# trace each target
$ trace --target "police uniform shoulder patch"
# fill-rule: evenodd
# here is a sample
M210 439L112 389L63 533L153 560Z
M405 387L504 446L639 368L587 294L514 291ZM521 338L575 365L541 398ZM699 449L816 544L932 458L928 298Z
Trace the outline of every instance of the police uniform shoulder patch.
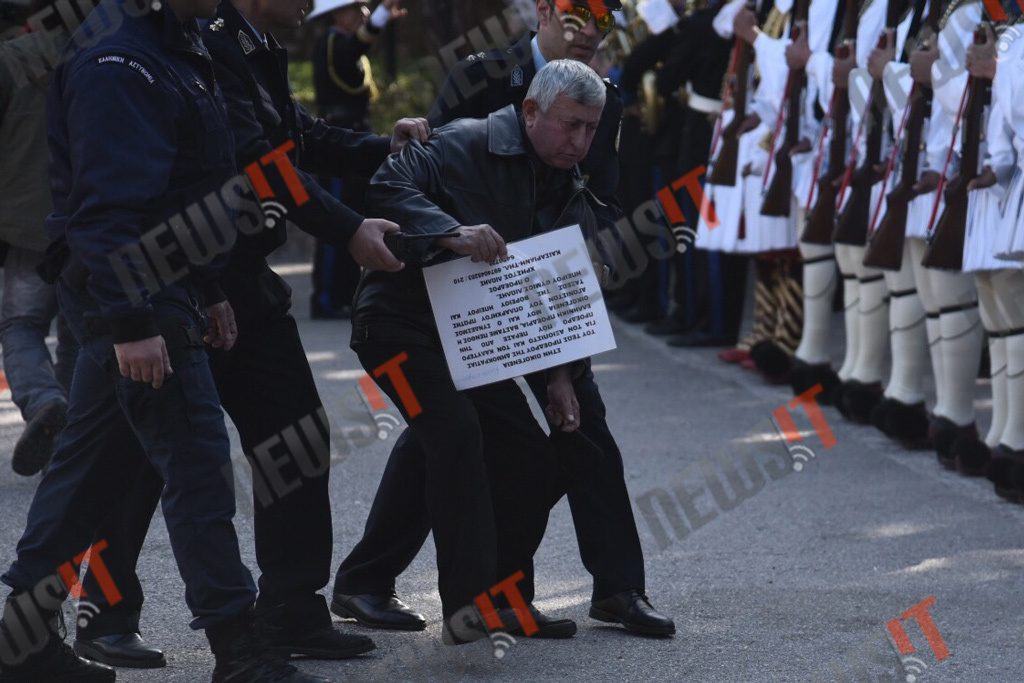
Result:
M524 83L524 73L523 69L521 65L516 65L512 71L511 76L511 83L510 83L512 87L521 87Z
M155 78L148 69L135 59L128 55L111 54L101 55L96 57L96 64L117 64L128 68L139 74L146 79L149 84L155 83Z
M254 51L255 51L255 46L251 38L244 30L240 29L237 35L238 41L245 55L248 55Z

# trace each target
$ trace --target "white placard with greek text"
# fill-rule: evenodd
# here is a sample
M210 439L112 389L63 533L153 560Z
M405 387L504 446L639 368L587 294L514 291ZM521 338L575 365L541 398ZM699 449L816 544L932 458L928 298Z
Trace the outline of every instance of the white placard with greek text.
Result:
M507 244L508 258L496 264L474 263L467 257L424 268L423 272L442 346L455 387L462 390L521 376L615 349L616 345L598 280L578 224Z

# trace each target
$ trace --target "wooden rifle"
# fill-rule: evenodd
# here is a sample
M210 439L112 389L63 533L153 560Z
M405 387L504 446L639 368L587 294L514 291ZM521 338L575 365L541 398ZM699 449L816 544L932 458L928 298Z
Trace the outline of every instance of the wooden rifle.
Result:
M785 134L782 145L776 149L773 142L775 173L763 199L761 214L766 216L787 217L791 214L792 199L793 169L790 151L799 144L802 101L807 82L805 68L789 69L785 98L788 102ZM809 0L797 0L794 10L791 37L794 42L798 39L800 28L797 24L803 22L805 32L809 9ZM767 165L769 168L774 160L770 158Z
M831 137L828 153L828 167L817 180L817 200L811 211L801 237L801 241L816 244L831 244L835 224L837 185L845 170L847 128L850 106L846 84L834 84L834 88L831 106ZM846 59L851 53L851 44L856 35L859 8L864 0L848 0L844 9L843 27L840 42L835 51L835 58Z
M922 262L925 267L948 270L961 270L968 208L968 183L979 175L978 169L983 123L984 107L990 102L991 80L969 76L967 87L967 100L964 112L960 171L947 185L944 193L945 207L934 230L929 236L927 249ZM985 32L979 27L974 34L974 43L979 46L986 42Z
M870 213L872 186L882 178L875 169L880 160L881 148L884 126L885 100L884 86L881 79L872 79L871 90L864 114L867 134L863 163L855 169L853 164L847 170L849 195L844 208L838 218L834 235L834 243L858 246L865 246L867 239L867 232ZM907 0L888 0L885 29L895 29L907 7ZM878 42L878 49L887 48L887 34L883 33Z
M917 181L924 122L930 115L933 92L930 87L915 83L908 99L901 160L901 171L899 181L886 197L886 213L876 231L873 225L863 263L867 266L881 269L898 271L902 266L904 243L910 202L918 195L913 189ZM943 3L933 0L926 23L931 30L931 37L919 49L929 49L929 42L938 40L938 25ZM898 145L893 152L893 160L899 151ZM880 205L876 209L876 220Z
M753 47L737 35L735 47L735 70L731 77L732 81L730 89L732 96L734 117L721 133L720 140L721 147L714 161L706 182L713 185L732 186L736 184L739 150L739 129L747 115L747 97L751 66L753 61ZM752 1L747 3L746 8L754 11L756 5Z

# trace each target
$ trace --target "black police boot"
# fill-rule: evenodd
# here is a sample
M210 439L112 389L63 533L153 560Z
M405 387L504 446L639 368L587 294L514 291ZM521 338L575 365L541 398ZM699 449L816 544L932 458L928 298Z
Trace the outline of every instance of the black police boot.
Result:
M629 631L643 635L666 636L674 635L676 630L673 621L656 611L645 594L634 589L622 592L605 599L593 601L589 611L591 617L600 621L621 624Z
M0 683L62 683L66 682L83 683L107 683L117 680L114 669L78 657L62 638L50 634L48 640L39 651L31 654L18 664L10 665L0 662ZM0 634L5 639L8 634Z
M410 631L419 631L426 629L426 620L424 616L407 606L393 593L347 595L340 593L334 593L330 610L339 617L355 619L360 625L371 628Z
M375 650L375 644L370 638L357 634L347 634L338 630L332 621L324 599L319 595L314 595L307 599L273 605L268 607L257 604L257 617L261 635L273 652L284 657L299 656L317 659L347 659Z
M206 634L216 661L211 683L328 683L326 679L306 675L285 662L283 658L271 652L257 635L252 615L247 613L206 629Z
M57 400L46 404L30 419L14 447L12 458L12 469L21 476L31 476L41 471L48 463L55 449L56 440L66 423L67 404L63 401Z

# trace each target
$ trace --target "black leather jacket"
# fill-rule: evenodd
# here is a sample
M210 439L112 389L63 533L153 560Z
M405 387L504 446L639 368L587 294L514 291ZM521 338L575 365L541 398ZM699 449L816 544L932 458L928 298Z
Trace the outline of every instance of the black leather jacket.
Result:
M452 232L462 225L490 224L508 243L567 225L580 224L585 236L594 234L597 228L592 204L598 205L577 169L562 171L546 166L533 154L515 108L510 105L482 119L461 119L435 130L425 145L410 141L401 154L390 156L374 176L367 197L372 213L400 224L404 232L420 234ZM370 340L426 345L437 344L436 330L420 265L409 263L401 272L366 271L356 294L353 321L353 346ZM426 265L458 257L445 249Z

